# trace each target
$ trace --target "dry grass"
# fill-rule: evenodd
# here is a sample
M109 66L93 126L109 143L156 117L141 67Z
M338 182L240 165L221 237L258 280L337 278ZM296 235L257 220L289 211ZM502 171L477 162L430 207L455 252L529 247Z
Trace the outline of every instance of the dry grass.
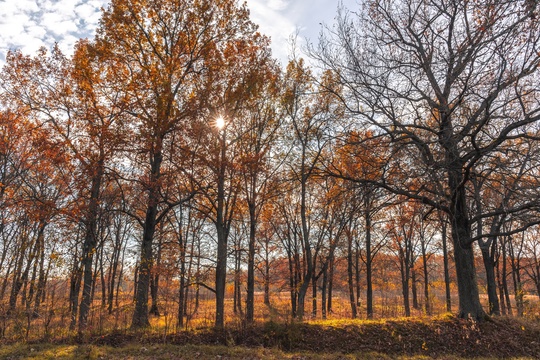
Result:
M540 322L521 320L511 318L498 318L481 323L458 319L451 315L447 315L431 318L390 319L382 320L346 320L312 321L305 323L284 323L266 322L247 328L228 327L221 331L210 329L185 331L163 336L154 332L113 332L105 335L90 337L85 344L76 344L73 340L63 339L55 343L40 342L6 344L0 348L0 359L209 359L432 359L540 359Z
M47 345L12 345L0 349L0 358L4 359L15 360L23 359L36 360L60 359L129 360L139 359L146 360L195 359L206 359L210 360L223 359L238 359L247 360L266 359L270 360L287 359L301 360L305 359L320 360L342 360L351 359L367 360L371 359L378 360L388 360L392 359L407 360L421 360L432 359L432 357L424 355L404 356L392 356L380 353L370 352L359 352L350 354L332 353L316 353L307 351L291 352L286 352L276 349L237 347L229 347L217 345L212 346L204 345L177 345L163 344L152 346L142 346L133 344L119 348L108 346L84 345L79 346L73 345ZM450 355L439 358L447 360L459 360L472 359ZM494 357L476 357L475 360L494 360ZM526 360L533 359L532 357L512 357L516 360Z
M480 324L455 318L452 314L444 313L444 302L434 299L436 317L428 317L420 310L413 310L414 317L404 319L399 297L379 296L375 305L375 320L349 319L350 309L346 297L337 295L333 298L333 312L323 321L319 307L318 316L300 323L291 318L288 293L275 293L270 307L263 305L262 293L256 296L256 325L247 327L243 320L243 314L233 312L232 299L226 302L226 328L222 331L214 331L214 300L212 294L202 294L199 307L195 313L192 302L188 310L190 315L183 329L176 331L177 302L164 296L160 304L161 316L151 318L152 327L143 331L134 332L129 329L133 307L127 294L123 301L123 305L110 314L96 302L90 315L88 332L82 344L77 340L75 332L69 330L69 311L66 303L48 304L48 309L40 318L32 319L24 312L11 314L3 319L3 336L0 340L0 359L253 359L477 359L513 358L518 359L540 359L540 315L537 297L527 297L526 302L526 319L500 317ZM311 302L306 302L306 314L311 315ZM365 308L360 308L360 315L365 316Z
M58 300L53 304L48 304L39 318L32 318L24 311L7 315L0 305L0 343L19 342L51 341L72 338L77 334L69 329L70 315L67 302ZM125 334L129 332L133 310L131 295L127 294L120 300L123 305L117 308L110 315L96 300L90 313L88 335L94 337L115 333ZM291 313L288 293L273 293L270 307L263 304L263 294L256 294L255 319L257 323L290 323L294 321ZM188 307L188 316L181 330L195 331L214 327L215 306L213 294L202 292L198 307L196 312L192 301ZM162 296L160 304L161 316L150 317L151 327L147 332L153 336L165 337L177 333L177 303L174 297ZM350 307L345 294L335 293L333 300L333 311L323 320L321 316L320 305L316 316L312 317L311 301L306 301L306 321L311 324L337 324L341 322L350 323ZM375 321L382 321L386 319L397 319L403 316L404 312L400 297L395 294L380 293L375 299ZM234 313L232 299L226 301L226 323L228 328L240 328L244 326L243 313ZM540 307L537 296L527 296L526 301L525 315L527 319L540 319ZM434 316L445 314L445 306L440 295L432 299ZM428 318L422 309L412 309L412 317L416 319L424 319ZM365 320L365 306L360 306L359 311L360 320Z

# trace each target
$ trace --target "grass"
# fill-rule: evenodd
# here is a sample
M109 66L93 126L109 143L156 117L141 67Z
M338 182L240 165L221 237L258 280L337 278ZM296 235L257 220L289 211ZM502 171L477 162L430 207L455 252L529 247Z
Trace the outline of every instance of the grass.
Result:
M185 331L164 335L152 330L135 332L131 331L113 332L102 335L89 336L84 344L77 344L73 337L53 339L53 343L39 341L4 343L0 348L0 359L207 359L419 359L540 359L540 322L536 320L526 320L502 317L480 323L458 319L448 313L437 317L403 318L376 320L347 320L309 321L304 323L260 322L251 327L231 326L219 331L212 328Z
M358 358L353 354L345 356L341 354L317 354L310 352L301 352L287 353L275 348L268 349L264 348L230 347L219 345L182 345L164 344L149 346L143 346L135 344L131 344L117 348L109 346L83 345L79 346L69 345L13 345L5 347L0 350L0 358L5 359L97 359L196 359L219 359L223 358L232 359L297 359L301 358L318 359L348 359ZM360 358L372 358L389 359L386 355L372 353Z
M88 345L18 344L5 346L0 349L0 358L8 360L29 359L33 360L64 359L81 359L96 360L115 359L122 360L141 359L145 360L194 359L254 359L311 359L315 360L376 359L384 360L389 359L415 360L432 359L432 357L425 355L402 356L398 355L390 355L374 352L357 352L348 354L336 353L318 353L307 351L287 352L274 348L251 348L238 346L234 347L229 347L221 345L186 345L160 344L148 346L137 344L131 344L120 347ZM459 360L472 359L449 355L440 358L450 360ZM488 357L479 357L474 359L480 360L497 359ZM514 357L518 360L533 359L532 357Z
M241 315L232 313L232 303L227 305L226 330L218 331L213 329L213 302L211 298L202 300L199 310L182 331L176 332L175 313L176 305L173 301L161 303L162 317L151 317L152 328L136 332L129 329L131 306L123 306L110 316L97 305L92 309L89 330L82 342L77 342L76 332L68 330L69 314L68 309L57 304L49 325L44 318L33 319L29 329L26 317L12 315L0 341L0 359L233 359L455 359L540 359L540 309L536 301L531 303L529 319L498 317L486 322L479 323L458 319L437 306L437 316L427 317L418 310L412 318L399 317L402 312L396 304L377 304L377 319L345 319L348 315L347 300L335 298L335 311L328 315L328 320L315 319L298 322L291 319L286 297L273 298L272 307L262 306L262 300L256 303L256 325L248 327L243 323Z

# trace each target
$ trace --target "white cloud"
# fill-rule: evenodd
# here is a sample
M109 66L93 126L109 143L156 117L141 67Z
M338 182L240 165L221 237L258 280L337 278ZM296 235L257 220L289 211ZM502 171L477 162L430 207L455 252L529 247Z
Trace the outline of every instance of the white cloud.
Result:
M75 42L80 38L92 37L97 27L101 14L101 7L105 6L108 0L3 0L1 5L2 9L0 13L0 66L4 62L7 51L11 49L19 49L27 54L34 54L42 45L50 49L56 41L65 53L72 53Z
M74 19L69 17L64 14L56 13L45 13L41 18L41 26L49 32L50 32L56 36L54 37L60 39L64 36L72 32L77 32L78 29Z
M268 3L268 7L271 9L278 11L285 10L288 6L288 1L284 0L269 0Z
M50 48L57 42L62 50L68 53L72 52L74 43L80 38L92 38L98 25L101 14L100 8L107 6L109 0L1 0L0 21L0 64L1 66L9 49L20 49L26 53L32 54L42 46ZM246 0L251 12L251 19L260 26L259 30L264 34L271 37L273 55L286 65L290 50L290 37L298 32L297 45L301 47L305 44L305 37L316 43L319 31L323 22L330 25L335 17L338 0ZM357 0L343 0L348 8L355 8Z
M289 54L289 39L295 32L296 27L295 22L288 17L286 9L288 5L287 1L276 0L268 2L264 0L248 0L247 4L249 8L252 21L259 25L260 32L270 37L272 41L272 46L273 55L285 65Z
M96 14L96 8L86 3L82 3L75 7L74 10L78 17L82 19L86 19L90 18Z
M338 0L313 0L309 1L303 0L247 0L247 4L251 11L251 19L260 26L260 31L265 34L271 37L273 54L285 65L288 60L291 49L290 40L292 36L296 36L296 46L300 50L306 46L306 40L316 45L323 24L331 26L337 13ZM343 0L344 5L352 10L357 7L357 0Z
M36 1L32 0L18 0L20 1L13 2L13 6L17 8L20 11L25 11L36 12L40 9ZM5 1L6 3L10 3L10 1Z

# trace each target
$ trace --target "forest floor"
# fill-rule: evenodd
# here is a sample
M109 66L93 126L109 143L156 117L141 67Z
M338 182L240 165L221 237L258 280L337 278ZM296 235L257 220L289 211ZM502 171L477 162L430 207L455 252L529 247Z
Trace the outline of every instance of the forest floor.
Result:
M502 358L521 359L540 359L540 321L498 317L480 323L459 319L449 314L440 317L381 320L336 320L299 323L285 323L267 322L248 327L232 326L220 331L210 328L180 332L173 335L161 336L152 331L142 332L115 332L99 336L90 336L81 343L72 338L53 339L22 343L4 342L0 348L0 359L196 359L385 359L498 359Z

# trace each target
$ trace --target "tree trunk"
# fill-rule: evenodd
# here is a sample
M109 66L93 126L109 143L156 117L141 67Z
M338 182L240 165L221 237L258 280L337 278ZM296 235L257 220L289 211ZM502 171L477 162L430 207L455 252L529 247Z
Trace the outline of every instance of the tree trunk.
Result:
M159 280L159 275L156 271L150 278L150 291L151 305L149 310L149 314L155 316L160 316L160 313L158 303ZM152 270L155 270L155 266L154 269Z
M9 278L8 276L4 276L3 278L2 285L0 289L0 301L4 301L3 300L5 296ZM17 258L16 256L10 256L7 266L3 267L5 269L5 273L7 274L11 274L12 272L12 268L16 262Z
M288 256L289 279L290 302L291 304L291 314L293 318L296 317L296 306L297 302L296 295L295 272L294 265L295 262L290 250L287 250Z
M119 301L120 287L123 281L124 267L124 262L125 256L126 246L123 247L121 262L120 260L120 268L118 276L118 280L116 286L115 305L117 309L119 306Z
M201 262L200 264L201 256L201 246L200 238L197 244L197 258L196 275L196 279L197 283L199 282L200 278L200 274ZM196 313L197 312L199 307L200 291L200 286L198 285L196 286L195 297L195 304L194 308L195 308L194 312ZM186 310L187 308L187 300L186 302ZM184 312L187 313L187 311Z
M409 289L410 269L406 260L405 255L406 250L400 248L400 270L401 278L402 292L405 317L410 317L411 315L409 296Z
M523 285L521 279L521 266L520 262L521 258L521 248L516 252L511 238L509 237L507 242L509 249L510 260L512 271L512 276L516 306L517 316L522 317L524 309L524 294ZM523 241L522 241L520 246L523 246Z
M23 270L24 260L28 246L28 239L21 239L22 243L19 252L13 275L13 279L9 299L9 307L8 312L12 312L16 309L17 299L19 293L23 285L24 281L24 272Z
M255 192L253 192L251 201L248 203L250 227L249 233L248 256L247 281L246 306L246 319L247 323L252 323L254 319L254 308L255 264L255 241L257 224L255 204ZM265 305L267 302L267 285L265 280Z
M101 184L104 172L104 165L103 161L99 161L96 165L95 173L92 177L91 188L88 210L85 221L85 234L83 246L81 266L83 273L83 290L79 313L79 325L78 330L80 335L86 329L88 316L91 304L93 283L94 280L92 267L93 263L93 256L96 251L97 239L97 226L100 194L101 188Z
M514 293L516 305L517 316L521 317L523 316L524 308L524 294L523 285L521 281L521 277L519 269L513 270Z
M494 245L494 239L489 239L484 245L481 241L480 246L484 265L486 273L487 288L488 294L488 313L491 315L500 315L500 310L498 298L496 290L497 287L495 275L495 263L493 259L492 252L492 248Z
M238 245L238 249L235 252L235 266L234 289L234 311L242 316L243 312L242 307L241 281L241 250Z
M101 307L104 308L106 307L107 293L107 281L105 280L104 263L104 248L103 243L100 247L100 256L99 260L101 288Z
M99 272L98 268L99 256L96 256L93 264L92 277L92 284L90 300L90 304L92 304L95 297L95 293L97 281L98 276Z
M137 262L135 265L133 276L133 303L135 303L136 302L137 294L138 274L139 270L139 265Z
M35 292L36 281L38 269L39 259L39 251L40 245L38 244L42 241L37 240L35 246L34 254L33 255L35 259L35 261L33 261L32 272L29 284L29 291L28 296L26 302L26 309L27 313L30 313L31 309L31 304L34 298Z
M418 282L416 274L416 269L414 268L414 264L411 264L411 290L413 299L413 307L416 311L420 309L418 298L417 284Z
M77 319L79 299L79 295L81 283L82 275L82 271L77 254L74 258L74 268L71 275L70 282L70 292L69 299L71 314L70 326L70 330L74 330L76 325Z
M215 288L216 292L216 309L215 328L224 328L224 304L225 296L226 278L227 256L227 236L225 226L223 222L222 214L220 213L217 228L218 240L217 253L216 276L216 284Z
M228 242L228 228L226 219L225 198L225 182L226 160L226 133L224 128L221 139L221 149L219 167L217 177L217 200L216 219L217 241L217 256L215 280L216 302L216 307L215 328L224 328L224 307L226 282Z
M312 319L315 319L317 316L318 309L317 308L317 279L314 274L313 274L311 282L312 288Z
M501 279L502 283L503 291L505 298L507 310L507 314L511 316L513 315L512 306L510 299L508 285L507 276L508 278L507 267L507 241L505 241L501 246L502 256Z
M486 315L480 302L474 260L474 252L472 247L470 222L469 222L465 188L462 182L463 178L462 170L463 166L461 159L456 159L455 149L457 145L453 144L452 135L445 134L450 137L447 140L451 142L447 155L448 163L448 178L449 188L451 192L450 214L450 221L452 229L452 237L454 248L454 253L459 303L459 317L480 320L484 319Z
M113 253L111 257L111 263L109 269L109 284L107 304L109 314L112 314L113 308L114 295L116 286L115 286L118 269L118 266L122 249L122 244L121 224L118 224L115 232L115 236L113 249Z
M295 248L294 261L294 291L296 302L295 300L294 311L294 317L296 318L298 315L299 292L299 288L302 282L302 274L303 276L302 267L300 261L300 255L296 249L298 248Z
M446 219L441 219L441 223L442 231L441 238L442 236L443 256L444 276L445 288L445 292L446 312L452 312L451 299L450 283L449 268L449 259L447 244L447 226Z
M305 147L303 150L301 180L301 202L300 211L302 234L302 238L304 250L305 262L306 270L303 281L298 292L298 301L297 316L299 320L303 320L304 315L305 297L311 281L313 281L314 271L313 256L311 250L311 245L309 241L309 234L307 222L307 209L306 205L307 187L307 177L305 166Z
M321 293L321 309L322 319L326 320L327 316L327 302L326 304L327 297L327 293L328 275L328 271L326 268L323 272L322 286Z
M496 269L497 285L498 283L499 295L500 309L501 315L505 315L507 314L504 293L504 288L502 282L500 270L500 266L498 263L495 269Z
M432 314L430 297L429 286L429 281L428 266L427 261L428 261L426 245L424 241L422 241L421 245L423 265L424 283L424 293L425 311L427 315L431 315Z
M160 272L161 261L162 247L161 238L159 238L157 245L156 264L157 266L153 268L150 286L151 301L151 305L149 313L155 316L160 316L160 313L158 303L159 288Z
M355 298L355 290L353 278L353 253L352 244L353 240L352 235L348 230L347 235L347 270L348 278L349 300L351 308L351 316L353 319L357 318L357 304Z
M466 226L466 223L460 218L452 220L452 235L454 246L454 254L456 265L456 271L458 287L459 307L459 317L464 318L471 318L477 320L481 320L485 318L485 313L479 301L479 295L476 278L476 273L474 263L474 253L471 244L466 245L468 240L463 241L460 239L470 239L470 233Z
M133 314L131 327L135 329L142 328L150 326L148 314L148 297L151 273L153 264L153 239L157 224L156 221L157 217L160 189L159 190L160 171L162 160L161 150L156 150L152 157L149 190L145 218L138 271L138 278L136 284L135 309Z
M374 314L373 309L373 297L372 274L372 266L371 233L371 218L369 209L365 211L366 238L366 284L367 288L366 293L367 319L372 319Z
M180 263L179 265L180 269L180 283L178 295L179 299L177 317L177 330L179 330L183 327L184 323L185 307L185 302L187 302L187 295L186 290L188 286L186 283L186 253L187 239L184 239L184 235L183 230L183 224L182 226L183 218L183 212L180 208L180 219L178 222L178 242L180 253L179 259ZM189 267L191 268L191 264Z
M38 317L40 312L40 305L44 296L45 292L45 287L47 279L45 268L45 248L44 241L40 243L39 256L39 271L37 284L36 289L36 294L34 308L34 317Z
M185 304L184 304L187 300L185 288L187 287L185 279L185 252L182 248L180 259L181 263L180 264L180 277L179 296L179 300L177 318L177 328L178 330L182 328L184 324Z
M269 257L268 240L266 240L265 243L265 263L264 284L264 303L266 306L270 306L270 261Z
M334 254L332 254L330 260L330 262L328 272L328 283L327 304L327 313L330 314L333 312L332 308L333 290L334 268Z
M362 292L360 280L360 250L357 242L355 241L356 245L355 254L355 264L354 268L355 272L356 296L356 306L358 311L360 311L361 302L360 302Z

